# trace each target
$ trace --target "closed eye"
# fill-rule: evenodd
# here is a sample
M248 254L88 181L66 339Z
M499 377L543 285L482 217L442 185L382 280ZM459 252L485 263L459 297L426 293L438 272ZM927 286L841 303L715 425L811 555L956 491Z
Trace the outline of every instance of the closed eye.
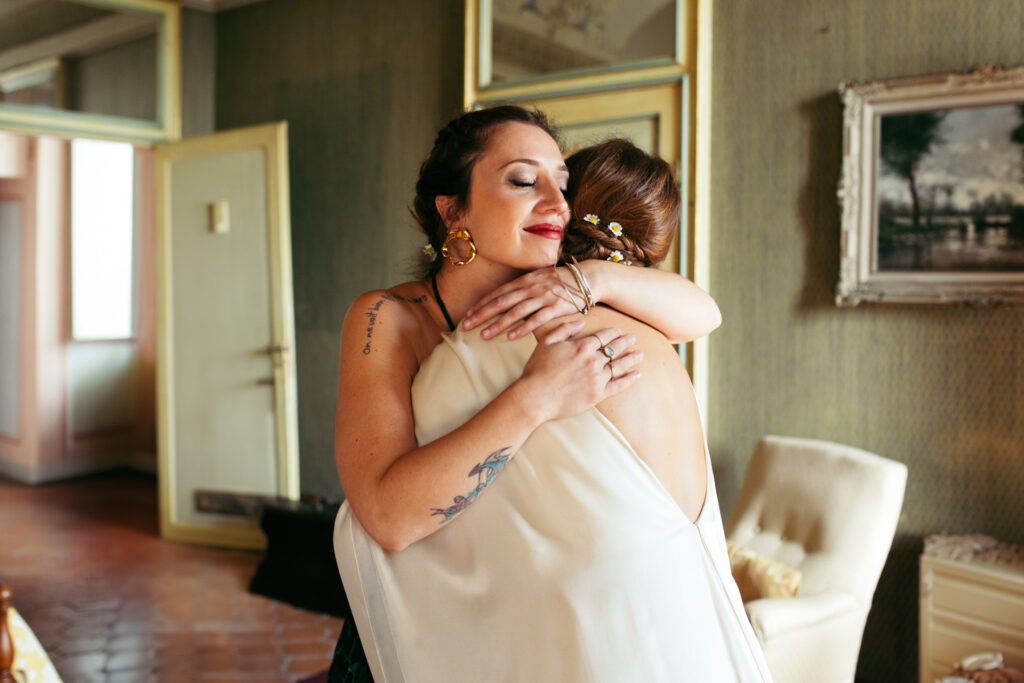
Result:
M535 181L531 181L516 179L510 179L511 184L517 187L531 187L535 186Z

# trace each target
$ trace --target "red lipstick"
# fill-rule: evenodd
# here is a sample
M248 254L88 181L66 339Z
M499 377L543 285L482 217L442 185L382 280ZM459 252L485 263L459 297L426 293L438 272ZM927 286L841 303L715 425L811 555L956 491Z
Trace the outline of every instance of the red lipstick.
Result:
M561 240L562 227L556 224L546 223L541 224L537 224L524 228L526 232L549 239L556 240Z

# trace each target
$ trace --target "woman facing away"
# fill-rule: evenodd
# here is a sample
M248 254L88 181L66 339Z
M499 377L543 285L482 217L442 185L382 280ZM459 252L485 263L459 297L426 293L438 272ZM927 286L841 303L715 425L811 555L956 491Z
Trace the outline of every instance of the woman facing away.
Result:
M766 668L731 579L707 455L689 381L665 336L635 319L648 320L677 340L703 335L718 324L717 309L706 295L674 275L616 264L607 257L647 264L664 255L678 221L678 195L670 175L648 199L655 216L631 209L631 196L610 178L584 223L612 234L625 249L585 250L578 272L561 269L516 276L555 264L569 212L561 194L570 178L544 120L519 108L500 108L462 115L442 131L417 185L416 211L434 246L449 257L431 279L361 296L349 312L343 334L336 445L339 474L348 498L336 525L335 544L344 583L376 681L586 681L769 680ZM528 315L507 337L489 341L468 327L508 309L492 333ZM654 220L665 226L659 238L632 239L632 223ZM546 322L574 306L591 314ZM497 286L458 330L453 323ZM642 176L634 188L656 185L654 179ZM599 298L630 315L591 303ZM644 378L634 370L644 354ZM591 187L584 178L579 197Z

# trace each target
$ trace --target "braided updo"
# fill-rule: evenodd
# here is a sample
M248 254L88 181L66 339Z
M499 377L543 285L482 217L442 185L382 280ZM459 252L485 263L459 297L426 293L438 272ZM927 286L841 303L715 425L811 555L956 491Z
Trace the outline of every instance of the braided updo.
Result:
M537 126L557 140L555 131L541 112L511 105L503 105L464 113L452 120L439 131L430 154L421 166L412 209L414 216L437 255L447 235L447 227L437 209L435 200L439 196L455 196L455 208L461 211L467 207L472 172L474 165L486 149L490 135L498 127L507 123L518 122ZM437 257L429 267L428 276L440 271L442 259Z
M563 259L607 259L616 251L621 253L624 260L639 265L649 266L657 264L665 258L678 228L680 216L680 193L668 163L643 151L626 139L612 139L577 151L565 161L570 171L568 194L571 199L572 218L566 230L561 249ZM607 227L613 221L622 227L621 235L617 236ZM596 216L600 224L588 222L585 216Z

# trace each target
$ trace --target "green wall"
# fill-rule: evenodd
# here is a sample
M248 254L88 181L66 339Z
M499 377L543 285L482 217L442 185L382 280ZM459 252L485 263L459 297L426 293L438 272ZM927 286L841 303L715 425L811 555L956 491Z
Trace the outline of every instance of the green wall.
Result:
M152 121L156 119L156 38L154 34L83 57L68 59L66 63L68 88L68 109L87 113L130 117Z
M835 87L843 80L866 80L963 70L993 61L1009 66L1024 63L1024 4L1017 0L857 0L714 0L711 160L711 288L725 319L710 341L709 438L723 510L730 510L755 441L769 433L828 439L860 447L908 464L909 479L899 534L880 583L862 651L859 675L871 681L915 681L917 650L917 562L923 534L977 532L1024 543L1024 310L945 306L873 305L837 310L832 299L838 272L839 226L836 193L841 157L842 111Z
M289 121L292 234L299 394L300 472L302 491L336 498L341 496L333 459L333 431L340 331L348 304L361 292L410 279L423 240L408 212L417 171L439 127L461 109L463 6L461 0L358 2L351 0L269 0L216 15L216 126L218 130L277 120Z
M215 15L183 7L181 44L182 60L182 136L186 138L214 132L216 35L215 30Z

